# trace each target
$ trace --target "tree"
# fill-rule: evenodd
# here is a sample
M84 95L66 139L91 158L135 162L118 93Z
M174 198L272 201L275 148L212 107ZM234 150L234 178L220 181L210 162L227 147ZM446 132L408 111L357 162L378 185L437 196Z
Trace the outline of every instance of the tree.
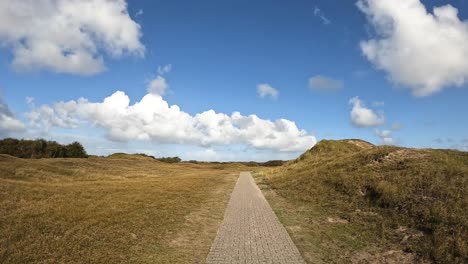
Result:
M87 158L88 156L84 148L80 143L75 141L76 142L74 142L70 144L65 147L65 157L76 158Z
M84 158L88 157L86 152L82 145L78 142L74 142L68 145L62 145L54 141L47 141L43 139L31 140L20 140L11 138L7 138L0 141L0 154L6 154L14 156L21 158L61 158L65 157L74 158Z

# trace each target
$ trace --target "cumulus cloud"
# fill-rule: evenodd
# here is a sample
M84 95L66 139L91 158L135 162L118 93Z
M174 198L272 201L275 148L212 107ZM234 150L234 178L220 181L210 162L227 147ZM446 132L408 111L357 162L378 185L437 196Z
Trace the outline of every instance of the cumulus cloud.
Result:
M24 129L24 125L22 122L15 118L14 114L11 112L8 106L3 100L0 96L0 137L3 137L8 136L12 133L16 132L21 131Z
M52 105L44 105L33 109L26 115L30 121L31 125L41 128L61 127L72 128L88 124L103 128L107 131L108 138L115 141L150 140L160 143L169 143L205 146L233 144L240 144L259 149L269 149L287 152L304 151L316 143L315 137L298 128L294 122L284 119L273 121L262 119L255 115L244 116L237 112L228 115L210 110L193 115L184 112L176 105L169 105L160 95L150 93L144 96L140 101L130 105L130 99L124 92L118 91L100 102L92 102L83 98L66 102L59 102Z
M375 130L375 134L379 137L382 144L387 145L395 145L396 143L393 137L392 136L392 132L389 130Z
M269 98L275 99L278 97L279 93L279 91L268 84L261 84L257 85L257 91L258 95L262 98L271 97Z
M172 64L168 64L163 66L159 66L157 70L158 74L157 76L148 83L147 92L153 94L160 95L160 96L164 95L169 88L169 85L166 80L163 76L167 73L169 73L172 69Z
M42 69L54 72L87 75L95 74L105 70L105 64L101 52L103 51L112 57L117 58L125 54L143 56L145 48L140 41L141 34L139 25L129 17L125 0L110 1L106 0L26 0L22 1L6 0L0 2L0 43L12 49L13 57L12 66L18 70L37 70Z
M338 80L324 76L320 75L317 75L310 78L309 79L309 88L313 90L320 91L332 91L340 89L343 87L343 82L340 80Z
M372 109L366 107L363 101L356 96L350 99L349 103L353 105L350 115L351 117L352 124L358 127L370 127L382 125L384 122L384 115L375 113Z
M450 5L446 5L434 8L432 13L428 12L423 4L418 0L359 0L357 4L360 10L366 14L368 20L375 30L377 35L369 40L360 42L361 49L366 58L378 68L386 72L392 81L410 89L415 96L427 96L450 86L461 86L466 84L468 76L468 22L460 20L457 9Z
M319 18L325 26L331 23L331 20L327 17L325 15L323 11L317 6L315 6L313 12L314 16Z
M149 82L147 89L148 93L154 94L157 95L164 95L166 91L169 87L168 83L167 83L165 78L159 75L157 77Z

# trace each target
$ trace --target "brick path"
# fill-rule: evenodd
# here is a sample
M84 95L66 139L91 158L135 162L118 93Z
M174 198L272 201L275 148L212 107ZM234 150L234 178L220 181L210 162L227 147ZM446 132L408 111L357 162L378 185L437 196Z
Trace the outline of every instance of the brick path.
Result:
M207 264L224 264L243 263L247 264L262 263L282 263L293 264L298 263L305 264L298 250L292 241L284 227L279 221L264 197L260 189L258 188L249 172L242 172L233 191L224 216L224 221L217 234L207 258Z

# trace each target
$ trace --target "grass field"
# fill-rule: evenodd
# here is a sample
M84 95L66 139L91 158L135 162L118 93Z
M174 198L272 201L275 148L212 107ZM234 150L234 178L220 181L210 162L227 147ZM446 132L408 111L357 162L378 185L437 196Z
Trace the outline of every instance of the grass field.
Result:
M256 180L303 255L309 263L419 263L431 262L440 263L468 263L468 152L446 150L412 149L386 146L374 146L361 140L344 140L342 141L322 141L298 158L281 167L263 170L255 174Z
M222 219L225 206L240 171L255 171L255 179L308 263L468 263L468 153L448 150L410 149L385 146L378 147L359 140L322 141L295 160L274 168L259 167L258 164L185 162L170 164L140 155L117 154L106 158L92 157L85 159L22 159L0 154L0 263L203 263Z
M247 169L241 164L197 164L187 163L169 164L156 161L150 158L136 155L116 155L106 158L91 157L87 159L20 159L0 154L0 263L203 263L222 220L225 206L240 171Z

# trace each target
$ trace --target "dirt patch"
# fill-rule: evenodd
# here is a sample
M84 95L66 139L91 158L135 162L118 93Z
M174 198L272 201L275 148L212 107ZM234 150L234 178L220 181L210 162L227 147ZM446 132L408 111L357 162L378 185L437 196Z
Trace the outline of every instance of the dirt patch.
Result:
M369 165L369 166L386 165L404 165L404 162L408 160L412 160L424 158L427 154L427 153L421 150L409 149L400 149L389 153L383 157L371 161Z
M401 149L396 151L395 151L388 154L384 159L388 160L392 160L396 161L413 158L421 158L425 156L427 154L420 150L406 149Z
M361 141L362 140L357 140L349 139L351 140L346 140L346 142L353 144L363 149L369 149L373 147L373 145L367 142Z
M295 225L297 226L289 226L288 225L287 230L293 233L297 233L301 232L302 228L303 227L299 226Z

